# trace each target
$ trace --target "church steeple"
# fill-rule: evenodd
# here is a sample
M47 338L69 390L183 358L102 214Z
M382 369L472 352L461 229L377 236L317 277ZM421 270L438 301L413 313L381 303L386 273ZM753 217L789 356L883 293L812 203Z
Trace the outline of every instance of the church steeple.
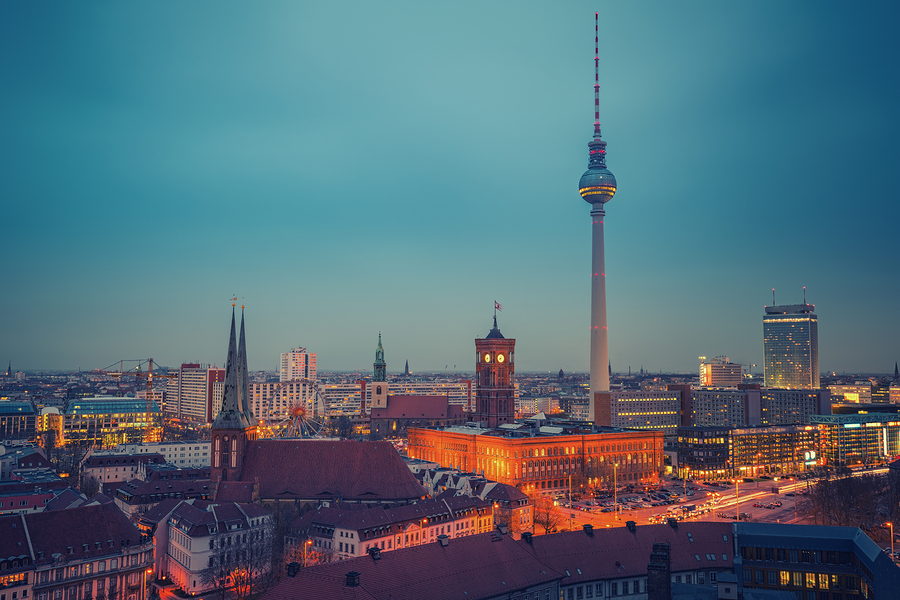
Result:
M251 408L249 389L249 375L247 361L244 320L244 308L242 305L242 317L240 329L240 335L237 353L237 369L238 396L240 400L238 405L250 425L255 425L256 421Z
M386 363L384 359L384 352L381 339L381 334L379 331L378 344L376 350L375 356L373 381L379 381L383 382L386 381Z
M211 427L212 458L213 478L218 481L233 480L239 479L242 468L243 457L248 444L257 439L257 429L249 412L248 385L245 339L242 317L240 351L236 339L235 312L233 303L231 327L221 408Z

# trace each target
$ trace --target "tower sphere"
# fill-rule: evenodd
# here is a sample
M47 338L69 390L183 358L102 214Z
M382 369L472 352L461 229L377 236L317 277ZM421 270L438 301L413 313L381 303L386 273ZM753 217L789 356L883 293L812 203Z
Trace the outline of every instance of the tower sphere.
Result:
M616 181L615 177L609 170L604 167L594 167L587 170L582 176L579 183L579 191L584 200L592 204L598 203L604 204L612 199L616 191Z

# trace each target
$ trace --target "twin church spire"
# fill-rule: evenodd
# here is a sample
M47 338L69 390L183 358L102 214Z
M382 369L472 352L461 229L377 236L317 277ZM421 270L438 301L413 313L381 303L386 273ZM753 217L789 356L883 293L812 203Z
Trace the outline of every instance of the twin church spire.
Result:
M212 429L245 429L254 427L255 421L250 405L249 388L249 376L247 362L243 308L239 342L236 341L235 313L233 304L233 310L223 395L221 408L213 424Z

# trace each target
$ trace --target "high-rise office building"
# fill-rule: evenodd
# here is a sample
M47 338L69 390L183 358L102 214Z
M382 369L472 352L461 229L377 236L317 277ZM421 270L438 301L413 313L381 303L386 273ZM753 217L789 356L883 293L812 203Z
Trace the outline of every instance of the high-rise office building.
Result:
M602 140L599 118L599 39L598 16L595 14L595 42L594 127L593 138L589 145L589 168L582 176L579 183L579 192L585 201L591 204L592 239L591 304L590 340L590 388L589 411L591 415L595 414L595 394L609 391L609 360L606 303L604 241L604 231L605 203L611 200L618 187L614 176L606 167L606 142Z
M170 372L174 377L167 383L165 410L167 417L202 423L210 423L215 417L221 404L221 395L216 396L216 383L224 383L225 375L225 370L211 365L202 365L198 363L183 363L178 371ZM154 386L154 397L157 392Z
M316 354L308 352L306 348L301 347L281 354L280 377L281 382L293 381L306 379L312 381L316 381Z
M814 305L804 303L799 305L766 306L763 322L764 338L764 371L766 387L794 389L818 389L820 385L818 350L817 316L814 312Z

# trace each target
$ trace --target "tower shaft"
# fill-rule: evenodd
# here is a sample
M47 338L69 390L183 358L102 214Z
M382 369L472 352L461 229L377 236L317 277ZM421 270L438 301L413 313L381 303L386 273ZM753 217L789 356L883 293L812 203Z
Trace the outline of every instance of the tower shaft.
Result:
M604 222L605 213L604 204L593 204L591 212L592 226L592 265L591 288L591 324L590 347L590 415L594 415L594 395L598 392L609 391L609 359L607 317L605 271Z

